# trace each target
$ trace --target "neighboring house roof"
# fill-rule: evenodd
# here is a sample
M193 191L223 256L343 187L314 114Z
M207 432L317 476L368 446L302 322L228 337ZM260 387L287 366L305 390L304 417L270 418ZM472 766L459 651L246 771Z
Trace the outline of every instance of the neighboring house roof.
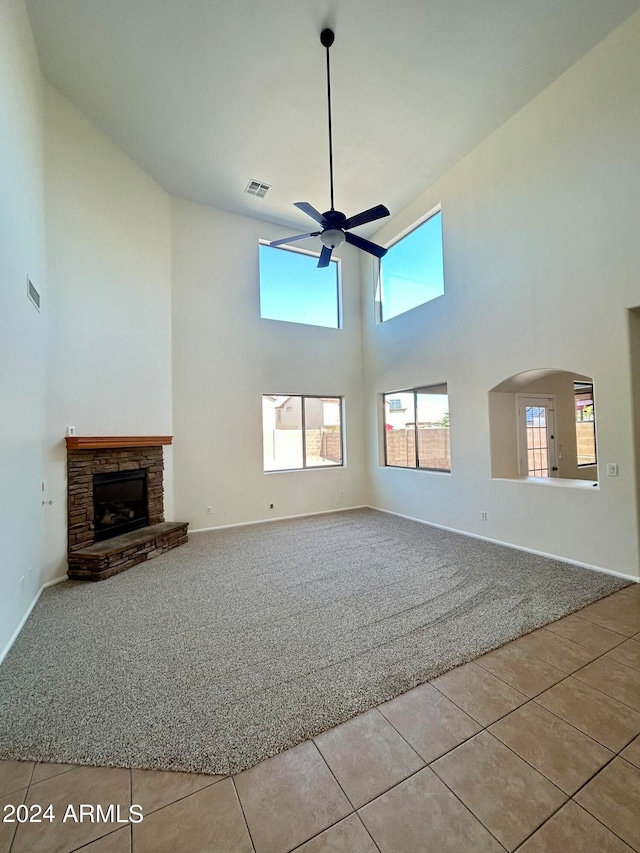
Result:
M280 396L273 398L276 405L275 407L278 408L282 408L291 397L290 396L282 397L284 396Z

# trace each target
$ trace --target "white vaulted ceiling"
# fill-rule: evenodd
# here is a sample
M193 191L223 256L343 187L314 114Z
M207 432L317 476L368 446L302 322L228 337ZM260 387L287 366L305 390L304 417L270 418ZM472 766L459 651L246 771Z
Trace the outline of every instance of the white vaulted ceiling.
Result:
M382 201L395 213L459 160L640 7L638 0L316 0L27 0L43 74L166 190L177 196L307 230L310 221L292 205L305 199L321 210L329 208L328 155L324 50L319 43L319 30L330 25L337 34L331 53L332 69L336 207L349 215ZM265 200L242 192L251 178L273 185Z

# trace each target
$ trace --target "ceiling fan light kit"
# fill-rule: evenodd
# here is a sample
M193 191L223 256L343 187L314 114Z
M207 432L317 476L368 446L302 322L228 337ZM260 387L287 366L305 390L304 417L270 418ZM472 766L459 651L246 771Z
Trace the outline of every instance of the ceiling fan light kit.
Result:
M354 234L348 233L351 229L390 215L389 210L381 204L348 218L334 208L333 156L331 98L330 56L329 51L335 39L334 31L327 28L320 33L320 42L326 50L328 116L330 189L331 209L322 214L307 202L298 202L294 205L313 219L321 226L321 230L272 241L269 245L276 247L319 235L323 246L317 267L326 267L330 263L332 251L346 242L379 258L386 254L387 249Z

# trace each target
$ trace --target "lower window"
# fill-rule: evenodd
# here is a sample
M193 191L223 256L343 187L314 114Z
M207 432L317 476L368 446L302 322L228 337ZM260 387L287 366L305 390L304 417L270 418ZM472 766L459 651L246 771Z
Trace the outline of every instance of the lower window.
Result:
M300 395L263 395L263 455L265 472L339 466L343 465L342 418L343 401L341 397L304 396Z
M383 399L385 434L385 465L390 466L450 472L451 468L448 391L446 383L443 384L384 394Z

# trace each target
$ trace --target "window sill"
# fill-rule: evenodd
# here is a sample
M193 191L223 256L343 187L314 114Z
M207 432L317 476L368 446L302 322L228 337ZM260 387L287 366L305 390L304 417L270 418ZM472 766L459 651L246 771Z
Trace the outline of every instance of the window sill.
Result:
M288 473L297 473L315 471L322 471L339 469L343 469L347 466L344 464L332 464L328 465L309 466L304 468L262 470L265 475Z
M451 476L451 470L439 469L423 467L414 467L395 465L381 465L380 467L385 470L416 471L433 474Z
M492 480L500 482L517 482L541 486L546 486L554 488L570 488L583 489L589 491L599 491L599 482L579 479L557 478L512 477L514 478L492 478Z

